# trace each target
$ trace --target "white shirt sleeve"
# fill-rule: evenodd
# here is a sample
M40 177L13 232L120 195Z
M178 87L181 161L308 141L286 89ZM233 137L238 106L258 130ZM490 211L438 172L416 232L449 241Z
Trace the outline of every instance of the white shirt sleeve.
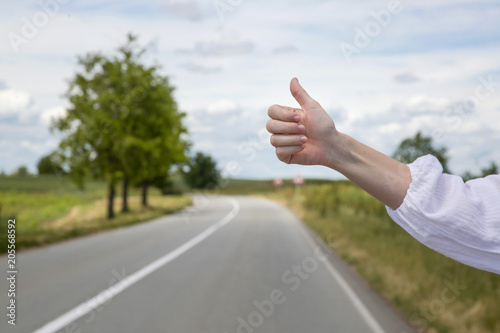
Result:
M403 203L396 210L386 207L391 218L416 239L428 247L462 263L484 270L500 274L500 175L493 175L478 179L471 180L464 183L461 177L442 173L442 167L438 160L432 155L426 155L409 164L412 180Z

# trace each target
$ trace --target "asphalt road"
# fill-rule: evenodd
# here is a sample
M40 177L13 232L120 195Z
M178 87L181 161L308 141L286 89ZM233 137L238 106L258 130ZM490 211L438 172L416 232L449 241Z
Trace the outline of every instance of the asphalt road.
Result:
M193 209L146 223L18 253L17 308L16 326L7 324L7 279L0 280L0 297L3 309L0 332L92 332L257 333L376 332L401 333L414 331L381 298L370 291L357 276L319 242L288 209L264 199L245 197L199 197ZM0 270L6 275L6 255L0 260Z

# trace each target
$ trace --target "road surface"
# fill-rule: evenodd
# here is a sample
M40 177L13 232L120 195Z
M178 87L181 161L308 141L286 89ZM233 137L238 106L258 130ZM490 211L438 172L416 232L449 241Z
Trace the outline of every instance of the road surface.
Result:
M198 197L196 206L186 211L145 223L19 253L18 257L16 326L8 325L5 306L0 323L0 332L67 332L76 333L91 332L258 333L373 332L378 333L413 332L406 322L395 314L393 310L374 294L337 258L328 251L288 209L265 199L246 197ZM7 305L7 280L2 278L0 296L3 305ZM6 256L2 255L0 269L6 275Z

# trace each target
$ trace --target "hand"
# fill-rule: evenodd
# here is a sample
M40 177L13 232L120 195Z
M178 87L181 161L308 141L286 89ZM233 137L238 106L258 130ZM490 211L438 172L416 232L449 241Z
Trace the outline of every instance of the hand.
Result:
M300 105L302 109L274 105L269 108L268 114L271 119L267 124L267 130L272 134L271 139L271 143L276 149L276 156L282 161L289 164L316 165L327 165L331 164L333 150L333 146L338 136L338 132L333 121L317 101L311 98L298 82L297 78L293 78L290 84L290 90L293 96Z
M270 107L268 113L271 118L267 124L268 131L273 134L271 138L271 144L276 147L276 154L280 160L286 163L309 165L324 165L340 172L363 189L386 205L394 209L401 205L411 182L411 176L409 167L357 141L345 134L338 132L333 121L317 101L312 99L294 77L290 84L291 93L300 105L302 109L274 105Z

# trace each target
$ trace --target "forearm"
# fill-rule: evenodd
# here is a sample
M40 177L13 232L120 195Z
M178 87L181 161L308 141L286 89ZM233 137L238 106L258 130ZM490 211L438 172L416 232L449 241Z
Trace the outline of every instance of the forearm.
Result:
M404 200L411 181L410 169L406 165L395 160L369 147L342 133L338 133L331 141L332 148L329 154L326 166L327 166L341 173L368 193L386 205L394 209L398 208Z

